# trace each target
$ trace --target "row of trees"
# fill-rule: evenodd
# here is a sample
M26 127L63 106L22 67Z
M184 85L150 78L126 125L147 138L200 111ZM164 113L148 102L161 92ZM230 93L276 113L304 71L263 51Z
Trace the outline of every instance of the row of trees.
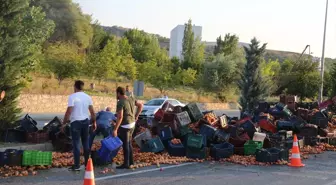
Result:
M303 98L314 98L317 94L318 86L320 82L316 64L311 59L301 60L290 59L281 63L277 61L264 61L263 54L266 49L266 44L261 45L256 39L252 39L250 45L242 48L239 44L239 38L235 35L228 34L218 37L216 46L212 53L204 53L205 47L200 38L195 38L192 28L192 23L190 19L185 25L183 44L182 59L168 57L168 53L166 49L161 48L157 36L135 29L130 29L120 38L109 34L96 22L92 23L91 17L82 13L81 8L70 0L60 0L56 1L44 0L5 0L0 8L0 89L7 92L6 100L0 104L0 123L10 123L16 120L19 112L16 101L21 89L29 80L29 75L32 71L39 74L46 74L54 76L61 83L65 78L86 77L101 81L108 80L142 80L158 88L161 92L177 86L186 86L194 88L200 92L211 92L216 94L219 99L226 101L226 92L233 92L241 94L240 102L244 110L251 111L256 102L269 96L284 93L295 94ZM326 95L334 95L336 91L336 64L326 76L327 82Z

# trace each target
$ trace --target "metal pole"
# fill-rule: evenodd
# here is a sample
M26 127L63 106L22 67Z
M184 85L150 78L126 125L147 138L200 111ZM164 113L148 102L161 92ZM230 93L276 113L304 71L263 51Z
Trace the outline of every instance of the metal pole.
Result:
M319 94L318 100L320 104L323 100L323 89L324 73L324 57L325 47L326 31L327 22L328 6L328 0L326 0L326 6L325 21L324 28L323 45L322 49L321 66L321 73L320 71L321 79L321 84Z

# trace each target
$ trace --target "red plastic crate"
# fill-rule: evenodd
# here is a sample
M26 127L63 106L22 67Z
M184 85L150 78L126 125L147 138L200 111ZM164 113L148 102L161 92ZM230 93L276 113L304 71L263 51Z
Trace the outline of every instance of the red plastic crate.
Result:
M49 136L48 132L42 131L36 131L38 132L28 133L26 134L26 138L27 142L32 143L43 143L48 141L49 140Z
M277 131L276 126L273 124L272 123L270 120L266 119L260 119L258 123L261 129L274 133L278 132Z

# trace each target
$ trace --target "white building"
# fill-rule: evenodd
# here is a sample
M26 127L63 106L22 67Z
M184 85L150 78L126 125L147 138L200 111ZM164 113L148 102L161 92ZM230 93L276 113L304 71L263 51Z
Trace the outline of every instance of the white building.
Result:
M182 49L183 39L184 35L185 25L178 25L171 31L170 35L170 39L169 54L170 58L175 57L173 56L180 58L178 59L182 59ZM193 29L194 35L195 38L199 37L200 39L202 36L202 27L200 26L196 26L194 25L192 29Z

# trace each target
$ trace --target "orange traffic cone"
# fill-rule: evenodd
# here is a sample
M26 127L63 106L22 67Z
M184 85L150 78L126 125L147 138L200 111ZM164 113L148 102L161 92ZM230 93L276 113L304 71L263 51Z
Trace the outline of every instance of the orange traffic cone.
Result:
M294 135L293 147L292 148L292 153L291 157L290 162L288 165L292 167L301 167L305 166L305 165L301 163L300 153L298 144L298 140L296 135Z
M95 185L94 173L93 168L92 160L93 159L89 158L86 168L84 179L84 185Z

